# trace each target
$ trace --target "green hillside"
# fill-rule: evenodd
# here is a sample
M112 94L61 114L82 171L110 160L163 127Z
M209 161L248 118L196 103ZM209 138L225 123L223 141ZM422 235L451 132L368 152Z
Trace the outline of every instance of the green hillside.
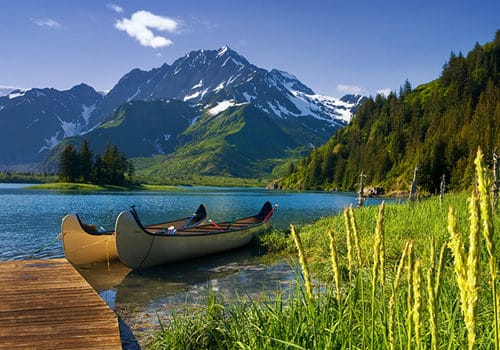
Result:
M331 189L354 190L361 171L367 175L366 182L371 185L383 187L387 191L400 189L407 190L412 178L414 166L418 166L418 184L422 190L432 193L438 188L441 175L445 175L448 188L455 189L467 188L473 181L473 159L479 145L490 161L495 148L500 146L500 31L497 31L494 41L482 46L478 44L465 56L452 53L439 78L427 84L422 85L413 90L407 81L398 92L385 97L380 95L367 99L360 107L349 125L339 131L324 145L316 149L294 166L290 167L289 173L281 182L282 187L292 189Z
M287 149L296 149L298 145L292 136L283 131L277 123L252 105L247 104L240 106L235 106L214 117L207 114L203 115L200 120L178 136L178 146L175 152L163 157L155 157L154 161L137 160L135 164L139 175L156 177L161 176L173 177L186 176L195 174L213 176L228 176L248 178L268 177L274 167L294 154Z

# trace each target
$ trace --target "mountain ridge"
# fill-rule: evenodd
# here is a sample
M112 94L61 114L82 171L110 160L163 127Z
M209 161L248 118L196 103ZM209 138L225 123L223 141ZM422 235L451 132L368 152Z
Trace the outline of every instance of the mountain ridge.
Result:
M109 92L103 95L87 85L81 84L65 91L69 98L94 96L93 103L71 108L54 99L53 103L72 114L73 118L61 117L61 112L57 110L51 114L51 128L37 139L39 152L31 152L31 157L14 157L0 159L0 164L33 163L43 161L44 155L50 164L45 164L44 169L54 169L54 150L64 137L78 138L89 137L99 149L103 141L97 141L97 134L113 139L120 138L109 133L132 135L130 130L124 131L115 119L120 117L118 111L140 115L152 110L159 114L151 118L167 118L169 114L147 105L162 102L180 101L199 111L197 117L192 119L193 123L204 118L216 118L232 107L243 108L244 114L251 110L255 114L257 110L275 123L283 133L296 139L295 146L302 149L320 145L339 128L345 126L351 115L351 110L361 103L363 96L346 95L340 99L316 94L292 74L275 69L268 71L251 64L247 59L226 46L216 50L197 50L177 59L170 65L166 63L147 72L136 68L125 74ZM129 157L140 157L166 154L177 151L179 147L183 147L183 130L176 129L169 143L176 146L162 149L164 141L150 129L151 135L143 135L141 142L129 141L138 147L127 152ZM0 126L10 106L4 105L0 101ZM134 104L134 108L144 108L144 112L134 112L125 105L140 101L146 104ZM157 153L151 153L151 146L157 138ZM22 91L9 94L13 99L20 98ZM176 108L189 108L176 102ZM17 125L18 129L26 128L26 123ZM244 109L247 104L251 105L256 109ZM119 145L119 149L127 149L126 145ZM57 90L51 91L54 96L58 94ZM19 100L20 107L25 101Z

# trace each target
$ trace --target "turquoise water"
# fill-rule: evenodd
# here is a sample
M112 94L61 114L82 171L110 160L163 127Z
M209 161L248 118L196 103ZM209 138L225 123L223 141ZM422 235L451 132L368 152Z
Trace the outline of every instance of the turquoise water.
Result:
M265 201L280 205L273 217L274 227L285 227L291 223L298 224L309 223L321 217L333 214L345 206L356 202L355 193L295 192L285 192L260 189L201 187L182 187L180 191L154 192L104 192L100 193L62 192L51 190L33 190L22 184L0 184L0 260L63 257L62 242L54 239L59 233L62 218L69 213L78 213L83 221L110 229L114 228L114 221L120 211L129 209L134 204L144 224L153 223L188 216L202 203L206 205L209 217L217 222L252 215L258 211Z

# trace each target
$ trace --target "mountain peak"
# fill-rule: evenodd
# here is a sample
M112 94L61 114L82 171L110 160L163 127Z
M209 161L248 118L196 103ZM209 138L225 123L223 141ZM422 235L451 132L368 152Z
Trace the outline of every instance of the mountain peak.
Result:
M94 88L84 83L82 83L72 87L69 91L71 92L78 93L91 93L95 94L96 92Z
M313 95L315 94L314 91L301 82L297 77L287 72L281 70L275 69L271 69L270 73L274 78L288 88L288 89L302 92L306 94Z

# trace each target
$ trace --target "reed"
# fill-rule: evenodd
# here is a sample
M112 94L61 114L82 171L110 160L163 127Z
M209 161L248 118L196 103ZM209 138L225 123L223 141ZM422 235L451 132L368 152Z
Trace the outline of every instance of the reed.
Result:
M297 233L294 225L290 225L292 237L293 237L298 253L299 261L302 271L304 279L305 286L306 292L306 296L310 302L313 298L312 286L311 279L309 269L304 252L304 249L300 237Z
M346 232L346 240L347 254L348 270L349 282L352 282L353 278L352 275L354 267L353 258L353 244L351 224L350 214L349 210L346 208L344 209L344 213Z
M476 340L476 328L477 304L479 297L478 274L479 276L479 247L480 229L478 197L473 192L469 202L470 204L470 223L469 250L467 260L467 300L465 321L468 332L468 337L469 349L472 349Z
M389 310L388 327L389 349L393 350L397 347L395 345L394 326L395 313L396 299L396 293L399 286L405 261L408 253L410 251L412 243L409 240L406 244L401 256L393 283L392 288L392 292L389 301Z
M356 254L358 262L358 266L361 268L363 265L362 253L361 248L361 241L354 213L353 207L352 204L349 208L349 213L351 228L354 244L356 250Z
M407 346L408 350L411 350L412 346L412 332L413 310L414 298L413 277L414 271L415 259L413 255L413 245L411 245L408 253L407 260L407 279L408 283L407 300Z
M372 275L372 290L371 301L372 339L372 349L374 348L375 336L375 323L376 317L375 312L375 308L377 304L375 301L375 297L377 288L377 281L380 281L383 297L384 281L384 274L383 270L384 268L383 264L384 262L383 239L384 231L383 227L384 215L384 203L382 203L378 215L374 238L373 258Z
M350 262L350 267L354 269L353 248L353 241L356 252L358 277L355 286L356 286L355 291L359 289L360 298L358 298L361 305L361 325L362 333L361 346L365 348L366 332L366 321L367 315L365 297L364 284L365 282L363 274L363 261L361 247L361 241L355 216L352 204L347 213L346 229L350 237L347 237L348 259ZM352 310L349 314L352 315Z
M421 331L423 327L421 320L422 308L422 289L421 266L421 260L416 258L413 268L412 275L413 297L413 309L411 312L413 320L415 339L416 349L422 349Z
M428 298L429 327L430 331L431 339L431 350L437 350L438 346L438 337L437 314L437 302L436 297L434 291L434 280L435 276L434 274L434 270L431 266L427 271L426 279L426 283Z
M479 195L480 212L482 224L482 231L489 257L489 266L492 290L493 302L494 335L494 342L496 350L500 349L498 313L497 293L496 280L497 277L496 264L494 234L493 215L492 202L489 190L490 186L486 173L483 156L481 149L478 149L477 155L475 160L476 172Z
M334 235L332 229L329 229L328 232L330 240L330 251L332 266L332 268L334 276L335 286L337 301L339 309L340 309L341 305L341 296L340 275L337 252L335 244L335 240Z

